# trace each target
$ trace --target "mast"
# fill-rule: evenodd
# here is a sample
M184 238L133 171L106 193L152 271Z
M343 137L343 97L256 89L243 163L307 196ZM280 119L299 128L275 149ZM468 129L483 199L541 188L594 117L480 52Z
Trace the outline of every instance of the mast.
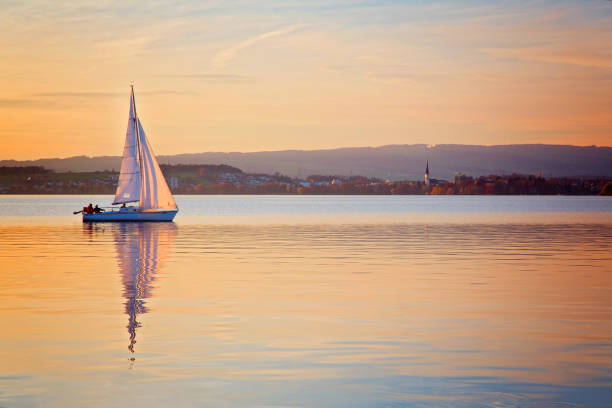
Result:
M133 110L133 123L136 134L137 149L138 155L138 161L140 170L140 174L141 186L143 181L143 173L141 153L141 145L137 114L136 109L135 96L133 86L133 82L131 85L130 83L132 100Z

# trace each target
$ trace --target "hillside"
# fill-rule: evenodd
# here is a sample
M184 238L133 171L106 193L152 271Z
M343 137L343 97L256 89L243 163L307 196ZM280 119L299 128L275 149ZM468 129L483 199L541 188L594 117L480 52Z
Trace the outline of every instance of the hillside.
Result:
M391 145L376 147L348 148L303 151L299 150L267 151L246 153L228 152L191 153L168 156L159 156L160 163L175 164L226 164L253 173L272 173L277 172L291 176L305 176L315 174L359 175L397 180L406 179L421 179L428 159L433 178L452 179L457 172L471 175L508 174L512 173L531 174L541 173L545 176L612 176L612 147L526 144L489 146L448 144L429 147L425 145ZM108 156L94 157L79 156L63 159L54 158L29 161L18 161L10 160L0 161L0 166L41 166L57 171L96 171L120 169L120 157Z

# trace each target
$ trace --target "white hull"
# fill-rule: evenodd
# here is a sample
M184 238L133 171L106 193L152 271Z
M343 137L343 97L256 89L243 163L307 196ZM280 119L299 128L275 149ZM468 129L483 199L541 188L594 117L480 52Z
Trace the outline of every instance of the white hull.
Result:
M178 210L141 211L135 210L130 210L128 211L111 211L95 214L83 214L83 222L172 222Z

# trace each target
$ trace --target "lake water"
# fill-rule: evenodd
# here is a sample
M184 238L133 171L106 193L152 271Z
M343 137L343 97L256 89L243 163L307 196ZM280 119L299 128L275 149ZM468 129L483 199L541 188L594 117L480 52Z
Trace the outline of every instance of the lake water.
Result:
M600 197L270 196L178 196L180 211L174 223L84 224L70 213L89 202L107 204L110 196L0 196L0 407L574 407L610 407L612 399L612 199Z

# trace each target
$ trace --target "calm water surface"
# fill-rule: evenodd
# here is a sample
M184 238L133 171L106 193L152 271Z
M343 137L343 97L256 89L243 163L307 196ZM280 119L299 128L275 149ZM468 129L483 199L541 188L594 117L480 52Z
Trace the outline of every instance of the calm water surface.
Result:
M177 197L181 210L174 224L82 224L79 217L66 216L86 202L107 203L109 197L0 197L0 407L162 407L610 407L612 395L612 199L588 197Z

